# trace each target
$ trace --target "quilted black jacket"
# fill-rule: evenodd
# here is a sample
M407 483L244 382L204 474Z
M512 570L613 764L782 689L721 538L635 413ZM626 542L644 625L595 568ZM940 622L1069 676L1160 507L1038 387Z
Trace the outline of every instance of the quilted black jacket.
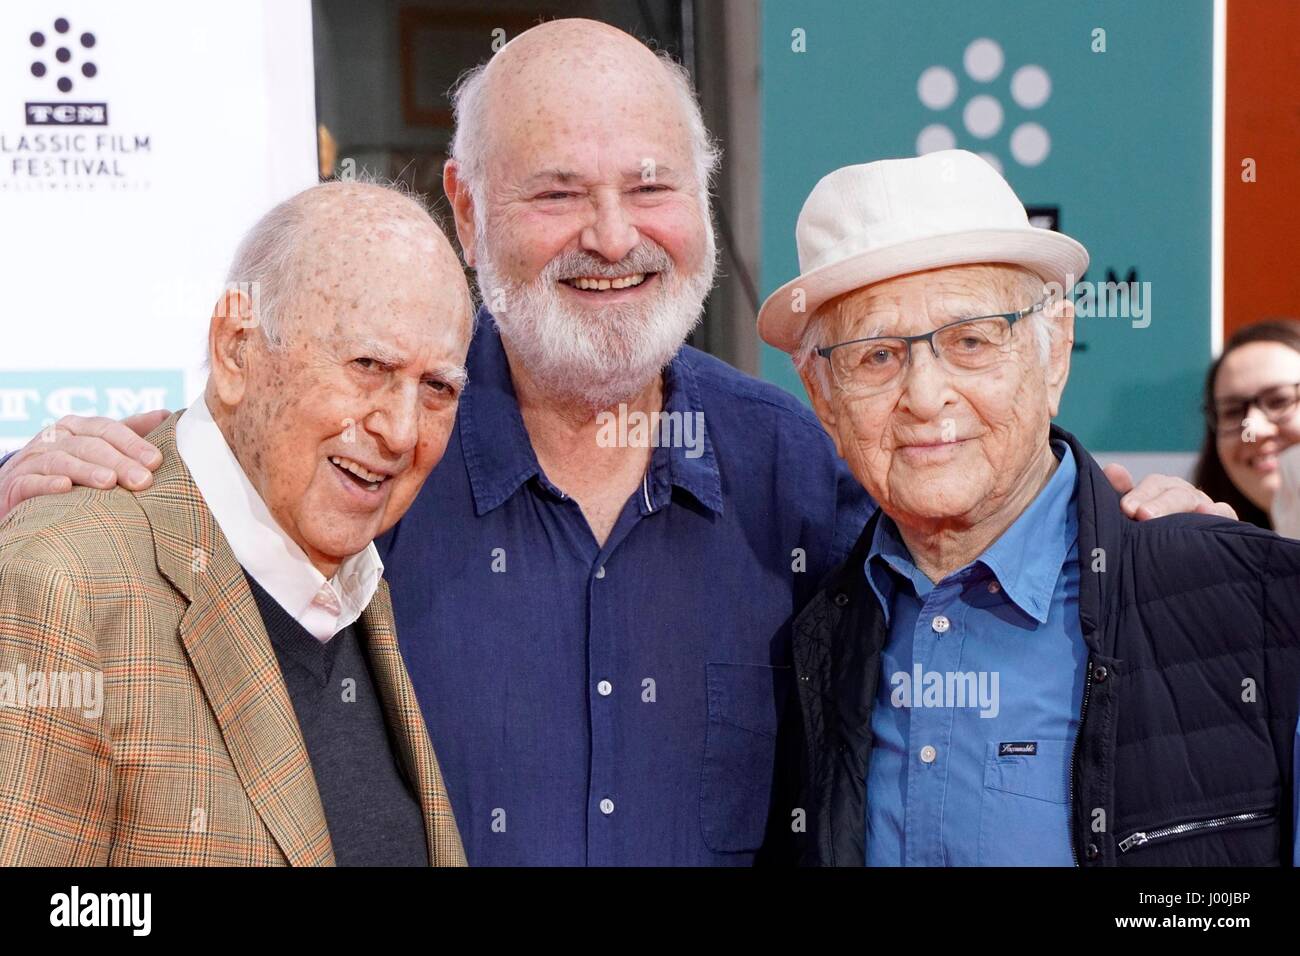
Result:
M1090 658L1069 789L1074 857L1080 865L1286 865L1292 860L1293 744L1300 701L1300 544L1245 524L1208 516L1183 514L1138 523L1126 518L1106 477L1074 437L1053 427L1052 438L1067 441L1078 465L1079 617ZM794 700L788 701L778 736L773 808L761 862L797 862L814 865L863 865L866 783L872 744L871 715L887 631L862 569L879 513L870 521L850 556L795 621L793 633Z

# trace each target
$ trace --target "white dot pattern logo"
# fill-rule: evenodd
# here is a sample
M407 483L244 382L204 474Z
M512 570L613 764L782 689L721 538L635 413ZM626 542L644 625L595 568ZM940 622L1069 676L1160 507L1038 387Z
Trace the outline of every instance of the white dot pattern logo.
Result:
M1025 166L1030 167L1039 165L1046 159L1050 151L1050 136L1040 124L1029 122L1020 125L1013 131L1010 142L1011 152L1016 161Z
M929 68L922 73L918 81L918 96L923 104L933 110L944 110L953 103L957 95L958 89L957 81L952 71L945 67L936 65Z
M1006 106L993 89L979 90L979 85L991 83L1003 75L1006 59L1001 43L989 37L980 37L970 42L962 54L962 68L969 81L970 97L961 107L961 124L965 133L977 140L990 140L1002 133L1007 122ZM917 82L918 100L930 111L945 111L957 103L963 84L950 67L935 63L922 71ZM1040 64L1024 64L1011 73L1009 86L1011 99L1020 110L1037 110L1051 98L1052 84L1048 71ZM1034 167L1045 161L1051 150L1051 137L1039 122L1022 122L1011 130L1005 146L1011 159L1023 167ZM957 147L959 138L951 125L941 122L930 122L921 129L916 140L917 155ZM981 144L979 154L1000 172L1004 169L1004 155L999 155L996 143Z
M1004 64L1004 55L1000 44L990 38L980 38L969 44L964 53L963 61L968 76L980 82L988 82L994 79L1000 74Z
M963 112L963 118L966 129L974 136L985 139L997 133L1003 123L1003 110L999 101L991 96L983 94L970 99Z
M918 155L954 148L956 144L956 140L952 131L946 126L942 124L933 124L923 128L917 138L916 147Z
M1013 75L1011 83L1011 94L1016 103L1025 109L1035 109L1042 106L1051 95L1051 80L1045 69L1037 65L1027 65L1018 69Z

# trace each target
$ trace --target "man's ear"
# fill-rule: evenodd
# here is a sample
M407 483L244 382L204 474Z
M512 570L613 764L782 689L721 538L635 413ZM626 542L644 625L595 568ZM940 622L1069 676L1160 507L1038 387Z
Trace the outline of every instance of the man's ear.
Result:
M221 402L230 407L238 405L242 399L247 383L252 336L261 335L251 298L245 292L228 289L217 302L210 320L208 343L211 381Z
M472 192L467 181L462 178L459 163L455 160L449 160L444 164L443 182L444 190L449 200L453 213L457 233L466 265L471 267L475 266L475 252L477 236Z
M811 402L814 411L834 443L837 454L843 457L838 431L834 399L823 387L823 381L820 373L816 371L816 363L826 363L825 359L818 355L813 355L803 367L797 367L797 371ZM830 372L829 368L820 370L829 378Z
M1051 346L1048 359L1047 380L1050 415L1055 418L1059 410L1060 401L1068 379L1074 336L1074 323L1075 315L1073 303L1065 298L1051 307L1050 312L1041 319L1051 324L1053 333L1050 337Z

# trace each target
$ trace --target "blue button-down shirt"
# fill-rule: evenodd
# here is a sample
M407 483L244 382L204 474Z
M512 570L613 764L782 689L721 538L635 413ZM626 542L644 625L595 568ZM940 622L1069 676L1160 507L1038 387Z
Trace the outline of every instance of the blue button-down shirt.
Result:
M789 620L815 592L818 579L844 558L869 515L870 501L836 459L832 444L810 412L792 397L691 348L682 348L665 372L665 412L704 416L703 446L656 448L640 488L630 497L603 547L592 535L578 505L545 477L535 457L513 391L506 356L491 317L482 313L468 361L470 379L445 456L399 525L378 542L393 596L399 639L444 774L471 865L748 864L761 843L770 795L775 733L788 679Z
M872 719L874 739L867 781L867 865L1071 865L1068 781L1088 658L1078 618L1076 465L1067 447L1057 444L1058 467L1031 504L997 541L972 563L935 584L917 569L893 522L881 516L864 570L884 609L889 631Z

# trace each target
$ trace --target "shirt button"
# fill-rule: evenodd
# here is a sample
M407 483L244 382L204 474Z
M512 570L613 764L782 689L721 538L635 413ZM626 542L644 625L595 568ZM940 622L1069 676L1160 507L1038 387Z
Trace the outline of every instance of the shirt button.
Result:
M332 614L337 615L340 613L340 607L338 599L330 585L328 583L323 585L313 598L312 605L320 608Z
M598 683L597 687L598 693L602 696L609 696L612 692L612 686L610 682L606 680L603 680Z
M927 745L920 749L920 758L922 762L928 764L933 763L937 755L936 749L933 746Z
M606 815L612 814L614 810L614 805L612 800L608 798L603 798L599 805L601 812Z
M1001 589L1000 583L996 580L992 580L988 583L987 588L988 592L994 594L998 593Z
M934 632L941 634L947 632L950 626L950 621L945 615L937 615L932 621L932 628Z

